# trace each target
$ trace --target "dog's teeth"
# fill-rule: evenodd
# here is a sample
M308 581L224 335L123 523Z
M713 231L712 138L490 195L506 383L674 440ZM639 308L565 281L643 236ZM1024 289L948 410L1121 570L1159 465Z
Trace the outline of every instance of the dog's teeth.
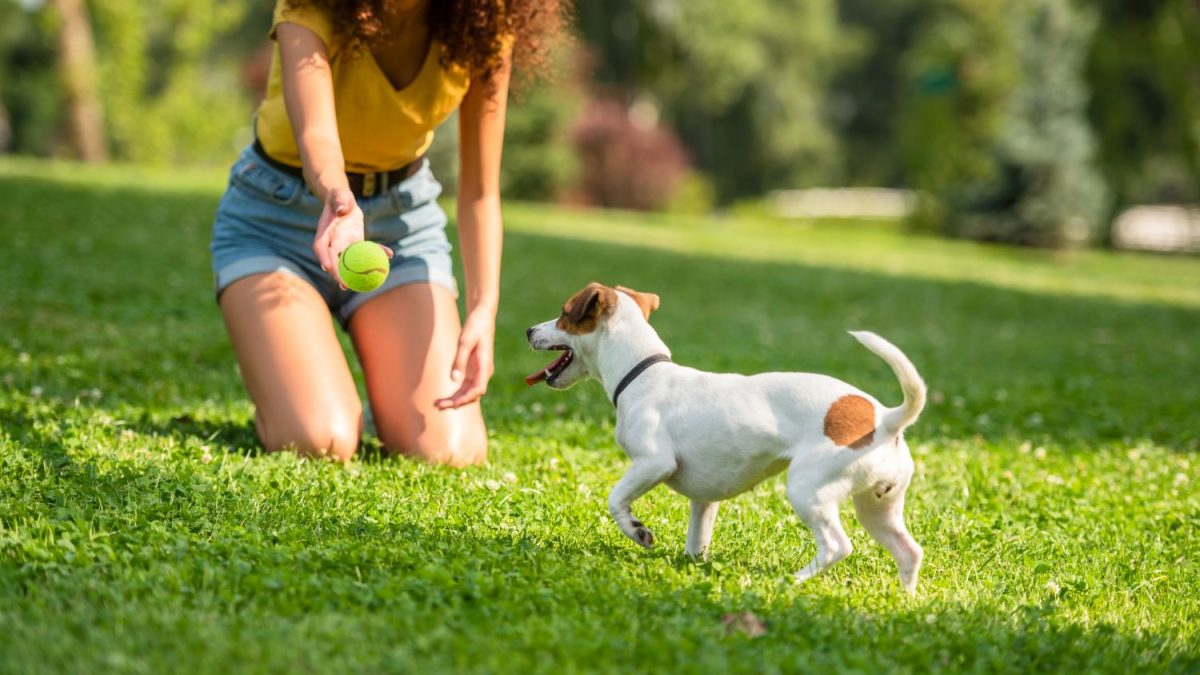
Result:
M543 371L548 379L551 375L551 372L548 368Z

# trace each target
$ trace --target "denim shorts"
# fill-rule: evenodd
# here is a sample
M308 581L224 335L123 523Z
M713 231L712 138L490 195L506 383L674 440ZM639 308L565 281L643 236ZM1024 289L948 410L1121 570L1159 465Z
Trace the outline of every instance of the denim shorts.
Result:
M282 271L306 280L318 291L343 328L355 310L369 300L393 288L411 283L430 282L445 287L457 298L457 287L450 258L451 246L445 231L447 216L436 200L443 189L430 170L427 159L416 173L386 191L357 201L363 212L366 238L389 247L394 252L388 277L380 288L366 294L340 290L334 278L322 270L312 250L317 223L324 204L307 189L303 179L272 167L251 147L245 148L230 170L229 184L219 204L213 226L211 248L212 266L217 296L234 281L252 275Z

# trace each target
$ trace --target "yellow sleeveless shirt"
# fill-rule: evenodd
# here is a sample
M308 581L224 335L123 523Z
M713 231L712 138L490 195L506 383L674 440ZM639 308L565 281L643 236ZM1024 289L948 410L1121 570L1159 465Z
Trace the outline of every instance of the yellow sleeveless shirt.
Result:
M370 50L365 48L353 53L340 50L334 39L330 18L319 9L306 5L289 8L287 0L277 0L270 36L275 39L275 27L285 22L304 26L321 38L329 51L338 131L348 172L365 173L388 171L402 167L424 154L432 142L435 130L461 103L470 83L468 70L455 66L444 68L440 63L441 43L433 41L416 78L402 89L395 89L381 70ZM284 102L279 48L276 43L265 97L256 114L256 134L266 152L276 160L297 167L302 164Z

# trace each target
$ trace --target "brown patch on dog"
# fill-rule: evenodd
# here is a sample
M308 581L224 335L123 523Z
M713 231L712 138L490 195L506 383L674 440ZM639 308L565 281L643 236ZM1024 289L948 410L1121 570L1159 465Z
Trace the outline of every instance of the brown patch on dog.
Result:
M653 293L642 292L626 287L618 285L615 289L630 296L638 305L642 311L644 317L648 320L651 313L659 308L660 304L660 299L658 295Z
M871 402L859 395L846 395L835 401L826 414L824 422L824 434L840 446L861 449L871 444L875 429L875 410Z
M573 335L585 334L594 331L601 317L613 311L617 304L616 290L593 281L574 295L563 304L562 314L555 324L559 329Z

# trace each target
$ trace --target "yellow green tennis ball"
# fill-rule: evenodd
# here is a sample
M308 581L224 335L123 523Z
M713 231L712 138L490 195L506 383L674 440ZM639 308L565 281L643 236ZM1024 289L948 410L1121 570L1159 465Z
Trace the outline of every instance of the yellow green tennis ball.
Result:
M346 286L355 292L368 292L380 287L386 279L390 268L389 260L381 245L368 241L359 241L346 248L339 257L339 275Z

